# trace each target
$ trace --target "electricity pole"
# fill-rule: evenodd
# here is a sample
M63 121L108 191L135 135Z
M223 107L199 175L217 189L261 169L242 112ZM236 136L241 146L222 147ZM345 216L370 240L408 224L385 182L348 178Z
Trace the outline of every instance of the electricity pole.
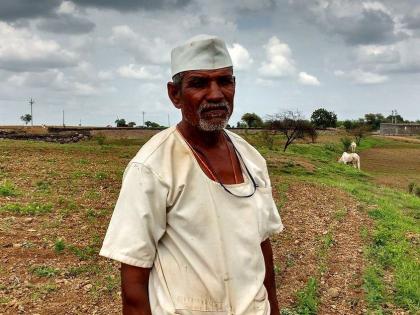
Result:
M142 111L142 119L143 125L142 123L143 127L145 122L144 119L145 113L146 112Z
M63 127L65 127L65 112L63 109L62 113Z
M31 126L33 126L33 105L35 102L31 97L29 102L31 109Z

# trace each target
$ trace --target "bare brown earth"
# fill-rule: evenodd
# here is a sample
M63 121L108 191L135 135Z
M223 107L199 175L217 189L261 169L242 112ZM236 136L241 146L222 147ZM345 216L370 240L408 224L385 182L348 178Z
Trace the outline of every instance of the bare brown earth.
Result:
M390 146L378 148L374 148L365 150L360 153L361 161L361 168L366 171L374 175L377 183L392 187L399 188L403 190L407 190L408 185L411 181L420 186L420 144L407 144L404 146Z
M321 303L318 314L366 314L366 306L363 299L362 280L362 274L365 263L363 252L364 241L361 237L361 231L369 226L369 220L358 203L348 195L337 189L305 183L293 183L289 188L286 194L287 199L286 206L282 209L281 214L285 229L282 234L272 238L275 260L281 271L277 276L278 292L279 303L282 308L289 308L296 304L296 292L304 287L310 277L316 278L320 284L319 291Z
M100 146L93 142L83 147L79 144L65 145L11 141L0 141L0 184L7 180L15 185L19 192L17 196L0 196L0 206L17 203L23 205L33 202L52 205L51 213L32 215L0 211L0 314L121 314L118 264L102 258L97 255L116 200L124 167L139 147L131 145L121 146ZM318 314L363 314L365 307L361 286L361 273L364 267L362 229L370 225L360 205L348 195L339 190L302 182L292 182L283 198L276 190L274 194L278 202L287 204L281 211L285 231L272 239L277 273L278 295L281 308L292 308L295 304L297 290L303 288L310 277L318 278L321 306ZM48 267L51 272L47 276L36 272L36 267ZM272 184L277 188L285 179L274 175ZM303 160L297 162L310 171L313 166ZM60 241L66 247L60 251L55 248Z

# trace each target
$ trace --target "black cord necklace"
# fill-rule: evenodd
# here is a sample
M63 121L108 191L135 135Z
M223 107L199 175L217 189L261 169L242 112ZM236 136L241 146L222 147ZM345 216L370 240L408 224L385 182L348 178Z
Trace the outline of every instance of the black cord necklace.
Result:
M218 183L222 186L225 191L232 195L236 197L243 198L247 198L252 197L255 193L257 189L258 186L248 168L245 163L245 162L240 153L235 146L230 138L226 133L227 132L223 131L225 138L226 139L231 143L235 151L239 157L243 164L247 173L249 178L251 179L253 186L253 192L247 195L237 195L235 194L231 191L223 184L218 175L213 168L209 160L205 154L200 150L198 148L194 147L190 144L191 148L197 152L201 154L207 164L207 166L214 175L214 176Z

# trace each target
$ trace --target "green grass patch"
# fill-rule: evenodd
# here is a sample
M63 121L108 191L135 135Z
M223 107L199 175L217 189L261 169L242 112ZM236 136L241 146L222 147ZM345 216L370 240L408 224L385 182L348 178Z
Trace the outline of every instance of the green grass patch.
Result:
M26 215L37 215L49 213L52 211L52 205L48 203L46 204L37 203L35 202L36 203L31 203L24 205L16 203L8 204L4 206L0 207L0 212L9 212L17 214Z
M406 235L420 235L419 219L420 215L420 198L398 190L379 186L373 181L374 176L365 172L337 163L337 159L342 153L341 145L337 139L337 143L325 144L296 144L291 146L286 153L270 151L260 143L261 152L267 157L269 169L275 180L281 182L275 177L279 175L283 182L302 181L325 185L338 188L347 192L357 199L368 211L368 215L375 221L369 232L366 228L361 230L362 238L368 243L365 250L371 262L366 270L364 279L365 283L364 287L370 310L377 312L382 312L382 305L389 303L415 314L420 312L420 253L415 242L410 242ZM300 161L303 157L316 166L315 171L310 175L291 165L287 166L287 172L284 171L284 166L269 161L271 157L278 157L279 155L287 159ZM369 137L364 139L358 149L360 151L375 147L406 147L408 145L377 137ZM338 220L342 220L346 214L340 210L333 216ZM391 274L392 281L385 281L384 274ZM324 248L332 241L324 239Z
M318 299L317 295L318 287L317 281L315 278L311 277L305 287L296 294L297 298L296 313L304 315L313 315L317 314L318 303Z
M18 195L18 191L16 187L10 182L6 180L1 184L0 185L0 196L6 197L9 196L16 196Z
M42 181L37 181L36 183L36 187L38 191L45 192L49 192L50 190L51 183L47 181L41 180Z
M55 240L54 245L54 250L56 253L60 253L64 251L66 247L66 245L63 239L59 238Z
M90 246L81 247L73 245L70 245L67 247L69 251L79 258L81 260L87 260L93 257L98 255L99 251L97 247L89 245Z
M98 275L102 273L100 272L103 272L99 266L94 264L87 264L89 265L85 265L73 267L68 268L67 271L63 274L68 278L73 278L77 277L81 275Z
M38 266L30 268L30 272L35 275L39 277L52 277L56 276L60 274L60 270L52 267L50 266L42 265L44 266Z

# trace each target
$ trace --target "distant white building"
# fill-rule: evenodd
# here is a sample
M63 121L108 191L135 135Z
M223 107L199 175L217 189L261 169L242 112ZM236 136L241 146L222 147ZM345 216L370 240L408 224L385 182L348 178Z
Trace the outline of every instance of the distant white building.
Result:
M390 123L381 123L380 126L380 134L383 135L420 135L420 124L400 123L396 124Z

